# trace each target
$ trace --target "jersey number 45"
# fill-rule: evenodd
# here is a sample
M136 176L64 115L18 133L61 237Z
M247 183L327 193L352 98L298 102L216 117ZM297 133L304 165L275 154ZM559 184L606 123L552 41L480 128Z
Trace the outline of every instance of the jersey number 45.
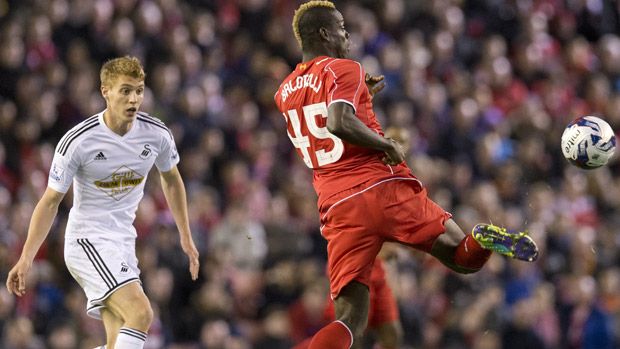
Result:
M317 117L327 118L328 114L328 109L325 102L322 102L303 106L303 122L310 135L302 135L302 125L297 110L293 109L284 114L285 119L291 126L293 130L293 136L287 129L287 133L292 143L300 152L304 162L309 168L320 167L329 164L334 163L340 159L344 151L344 145L341 139L330 133L326 127L320 127L317 123ZM327 151L323 148L315 151L311 154L310 151L311 145L315 145L311 148L317 149L317 140L331 139L334 145L331 150Z

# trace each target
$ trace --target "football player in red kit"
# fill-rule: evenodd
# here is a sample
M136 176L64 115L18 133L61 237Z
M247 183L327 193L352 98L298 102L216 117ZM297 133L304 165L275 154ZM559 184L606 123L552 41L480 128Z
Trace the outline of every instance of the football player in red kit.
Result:
M384 241L392 241L430 253L450 269L460 273L471 273L480 270L493 251L521 260L532 261L537 258L538 250L533 240L524 232L514 233L490 224L477 224L468 235L451 219L451 215L427 197L426 190L404 162L405 155L401 146L394 140L385 137L372 108L372 94L382 88L382 78L367 75L360 63L346 58L349 45L349 35L345 28L343 16L330 1L310 1L297 8L293 21L293 29L303 55L302 61L282 83L275 95L275 101L286 122L286 131L298 154L313 172L313 184L317 193L322 235L327 240L328 266L331 296L335 304L336 319L316 333L310 344L309 349L335 349L359 347L368 321L370 275L375 258Z

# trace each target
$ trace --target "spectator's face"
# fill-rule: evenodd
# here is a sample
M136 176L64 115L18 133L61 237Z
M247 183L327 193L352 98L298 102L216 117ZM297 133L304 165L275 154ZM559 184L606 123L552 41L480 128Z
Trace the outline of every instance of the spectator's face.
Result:
M144 98L144 81L139 79L124 75L121 75L116 77L107 85L102 86L102 93L106 101L107 108L112 116L113 117L119 120L135 119L135 118Z
M48 344L51 349L65 349L76 348L78 341L76 331L69 325L65 325L60 327L53 330L50 334L48 338Z
M601 60L602 66L605 71L613 74L620 73L620 37L613 35L609 34L600 39L599 50L599 56Z
M22 63L24 58L25 50L24 44L22 40L15 38L10 38L4 41L2 46L0 48L0 66L10 68L15 68L19 67Z

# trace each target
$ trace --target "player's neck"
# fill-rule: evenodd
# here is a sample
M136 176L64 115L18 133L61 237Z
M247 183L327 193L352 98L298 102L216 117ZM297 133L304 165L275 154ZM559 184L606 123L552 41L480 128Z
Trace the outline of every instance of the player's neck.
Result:
M304 52L302 56L302 58L303 62L307 62L312 60L320 56L328 56L335 57L325 52Z
M302 57L302 62L307 62L312 60L317 57L317 55L311 54L306 54L304 53Z
M125 135L132 127L133 120L122 120L118 117L115 117L109 109L104 112L103 119L106 126L112 131L117 134L121 136Z

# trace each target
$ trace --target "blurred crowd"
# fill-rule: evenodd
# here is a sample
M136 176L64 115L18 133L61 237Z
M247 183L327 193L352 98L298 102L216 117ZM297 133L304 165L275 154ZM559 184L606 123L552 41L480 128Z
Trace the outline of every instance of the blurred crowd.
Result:
M163 120L173 131L181 157L180 167L188 190L191 225L202 257L201 278L193 283L155 172L151 174L135 223L139 234L137 246L143 284L157 314L145 348L196 349L287 349L322 326L327 293L325 244L320 235L310 171L295 155L272 99L278 84L302 58L290 26L298 0L0 0L0 277L3 281L21 251L31 213L46 186L48 170L56 142L71 126L105 108L99 89L98 69L106 59L127 54L139 57L145 65L147 90L142 110ZM387 86L373 101L381 123L408 135L409 162L435 201L454 214L456 222L466 229L479 222L492 222L513 229L529 229L542 253L536 263L515 262L494 255L482 272L465 276L452 273L428 256L405 249L394 249L386 257L390 283L398 300L405 334L403 348L441 349L582 348L610 349L620 347L620 161L590 172L571 167L563 158L558 141L567 122L580 115L599 115L620 131L620 3L612 0L362 0L336 1L352 37L351 57L362 62L368 73L385 75ZM16 298L0 287L0 347L7 349L89 349L104 343L103 324L85 316L85 295L65 269L63 258L63 233L72 199L69 194L31 272L26 297Z

